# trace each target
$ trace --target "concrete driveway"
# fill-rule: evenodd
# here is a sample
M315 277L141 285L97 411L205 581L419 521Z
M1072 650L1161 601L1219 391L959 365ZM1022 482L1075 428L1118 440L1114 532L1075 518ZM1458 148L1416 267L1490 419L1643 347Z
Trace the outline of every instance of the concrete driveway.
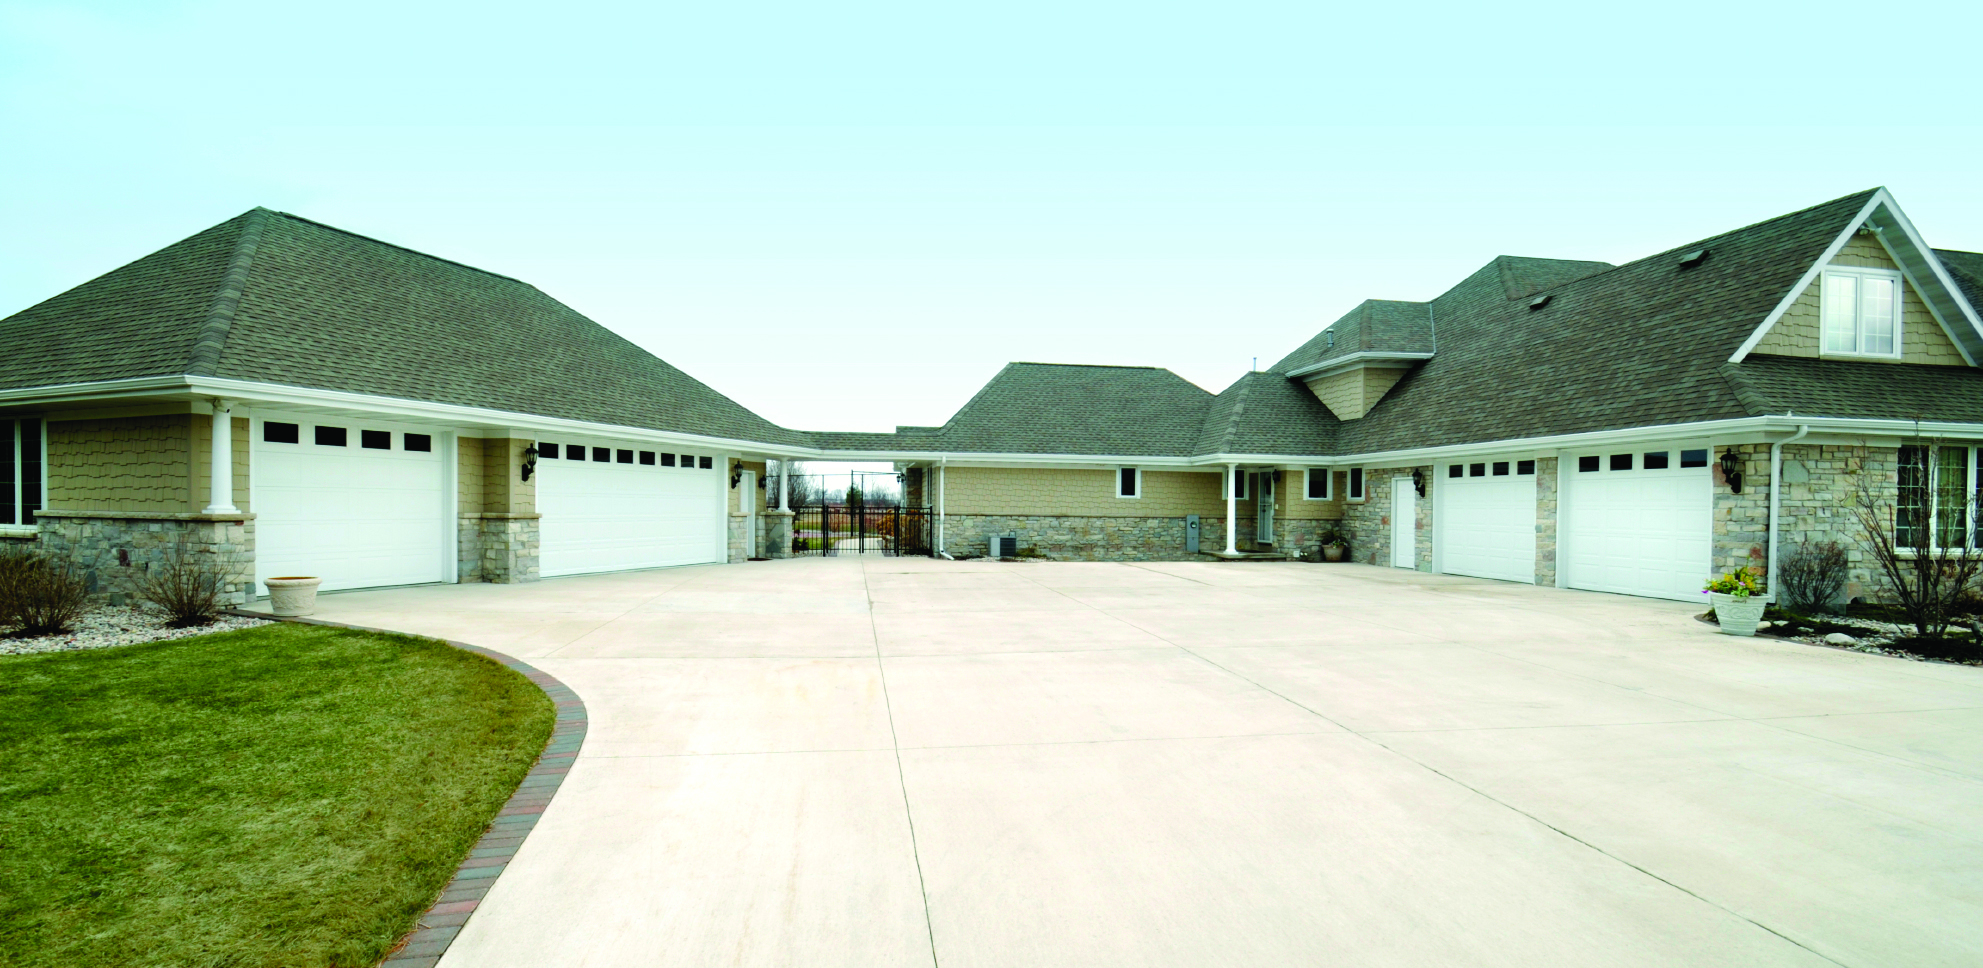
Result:
M1234 563L1056 564L841 558L635 572L513 586L436 586L323 596L320 617L461 639L523 657L574 687L590 708L590 735L562 791L450 950L443 966L942 966L1979 965L1983 952L1983 671L1721 635L1690 618L1698 606L1342 565Z

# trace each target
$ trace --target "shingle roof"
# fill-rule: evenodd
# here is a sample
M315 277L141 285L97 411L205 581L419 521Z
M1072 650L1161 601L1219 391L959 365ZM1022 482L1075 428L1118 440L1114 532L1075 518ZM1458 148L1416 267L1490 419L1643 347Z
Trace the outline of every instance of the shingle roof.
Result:
M1070 365L1018 362L1007 365L943 426L935 437L897 434L897 440L936 443L932 449L953 452L1120 455L1125 456L1188 455L1197 439L1211 394L1165 368Z
M1723 373L1751 414L1963 422L1983 422L1983 371L1965 367L1855 362L1753 354L1738 364L1723 364Z
M1270 368L1283 373L1359 352L1428 353L1434 350L1434 331L1427 303L1384 300L1367 300L1329 326Z
M1983 313L1983 254L1958 250L1937 250L1935 252L1956 282L1957 286L1973 308Z
M1198 456L1217 454L1325 454L1333 451L1339 421L1304 384L1277 372L1250 372L1233 383L1209 405L1193 455Z
M1738 417L1752 415L1722 373L1721 366L1865 205L1870 190L1559 284L1545 307L1531 310L1529 299L1511 299L1500 259L1431 302L1439 339L1438 354L1406 375L1367 417L1339 426L1338 452L1348 454ZM1679 266L1680 252L1708 248L1710 257L1690 269Z
M811 444L810 436L776 426L526 283L292 216L258 208L0 321L0 337L15 353L0 386L22 387L187 373L424 401L769 443Z

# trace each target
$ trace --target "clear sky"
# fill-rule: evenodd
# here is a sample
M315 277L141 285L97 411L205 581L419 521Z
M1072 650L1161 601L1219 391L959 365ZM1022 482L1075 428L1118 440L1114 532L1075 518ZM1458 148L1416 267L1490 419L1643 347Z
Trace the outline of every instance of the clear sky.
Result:
M1007 360L1164 365L1213 391L1278 358L1364 298L1429 299L1498 253L1623 261L1875 185L1888 185L1933 245L1983 250L1976 6L1829 4L1288 4L545 4L0 1L0 316L260 204L526 280L773 420L800 428L857 430L942 422Z

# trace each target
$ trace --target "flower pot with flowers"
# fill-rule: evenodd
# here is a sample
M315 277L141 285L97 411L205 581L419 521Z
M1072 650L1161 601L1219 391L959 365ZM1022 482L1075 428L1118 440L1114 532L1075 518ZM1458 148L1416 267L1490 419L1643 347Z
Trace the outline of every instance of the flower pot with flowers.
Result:
M1753 636L1767 605L1754 576L1745 569L1738 569L1706 583L1704 591L1710 596L1721 631L1726 634L1742 636Z

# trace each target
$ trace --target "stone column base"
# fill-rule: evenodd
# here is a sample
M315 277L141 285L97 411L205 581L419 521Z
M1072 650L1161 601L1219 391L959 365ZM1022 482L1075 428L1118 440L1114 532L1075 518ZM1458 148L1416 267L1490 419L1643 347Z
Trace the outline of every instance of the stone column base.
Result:
M539 580L539 543L541 514L465 513L460 516L457 582L521 583Z
M254 515L246 512L224 515L197 513L44 510L37 513L41 531L36 543L38 551L77 570L94 601L120 604L133 599L149 570L186 555L217 554L231 573L221 599L229 605L245 605L257 598L254 583Z

